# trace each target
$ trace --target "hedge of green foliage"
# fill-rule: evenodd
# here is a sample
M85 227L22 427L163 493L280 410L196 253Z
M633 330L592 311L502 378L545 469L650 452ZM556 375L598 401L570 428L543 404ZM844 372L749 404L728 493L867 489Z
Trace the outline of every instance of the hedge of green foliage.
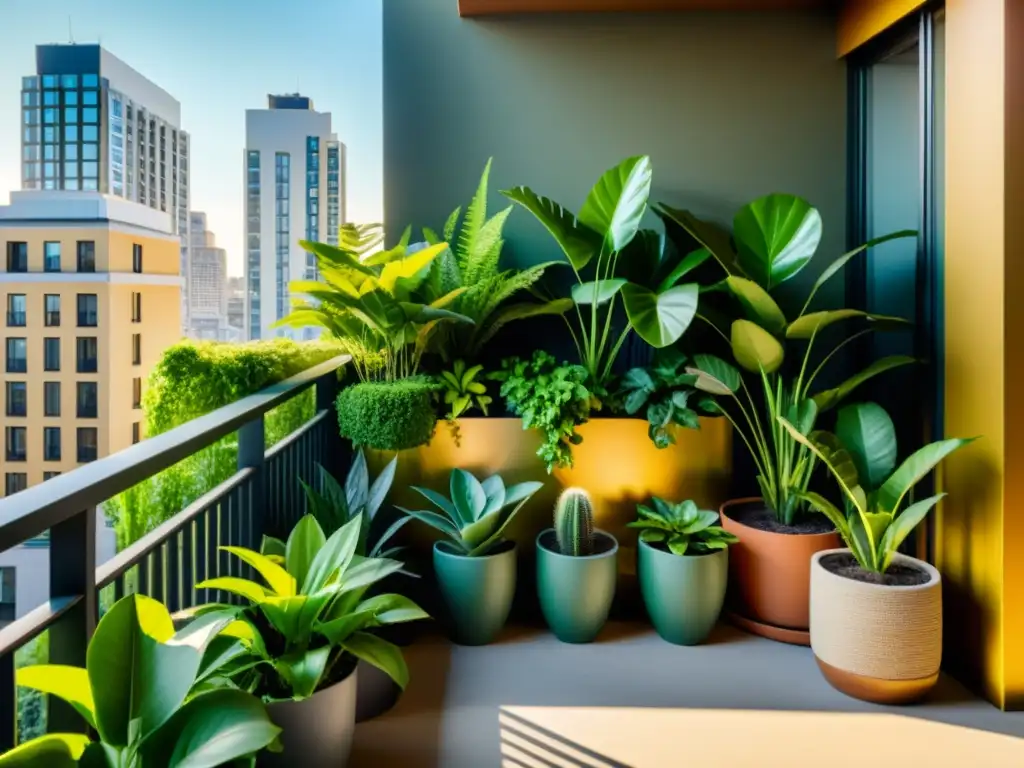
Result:
M184 341L167 349L150 376L144 399L147 438L160 434L341 354L337 345L319 342L299 343L284 339L238 344ZM105 512L114 520L119 548L125 548L236 472L237 437L230 435L119 495L105 505ZM268 447L297 429L315 414L315 393L311 389L267 413L265 423Z
M349 386L340 393L336 401L340 434L357 445L386 451L398 451L427 443L432 436L437 420L434 396L439 387L435 379L424 375L391 381L367 382Z

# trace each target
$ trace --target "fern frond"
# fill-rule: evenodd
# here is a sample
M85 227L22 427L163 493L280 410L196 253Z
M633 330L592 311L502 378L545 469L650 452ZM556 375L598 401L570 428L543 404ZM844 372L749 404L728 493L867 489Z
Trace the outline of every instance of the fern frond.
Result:
M498 309L504 302L519 292L528 289L541 278L545 270L545 265L539 265L520 271L511 270L498 275L492 289L480 309L478 319L483 320Z
M432 262L426 285L429 300L433 300L445 295L462 286L463 280L455 257L450 248Z
M497 275L501 250L504 243L502 235L505 224L514 207L510 206L488 220L482 227L475 242L473 251L467 254L464 269L465 280L468 284Z
M447 242L452 242L459 217L462 211L462 207L460 205L450 214L443 228L443 240Z
M489 176L492 159L488 159L481 177L476 191L466 211L466 215L459 234L456 250L456 254L460 268L466 274L468 262L475 249L480 232L486 220L486 212Z

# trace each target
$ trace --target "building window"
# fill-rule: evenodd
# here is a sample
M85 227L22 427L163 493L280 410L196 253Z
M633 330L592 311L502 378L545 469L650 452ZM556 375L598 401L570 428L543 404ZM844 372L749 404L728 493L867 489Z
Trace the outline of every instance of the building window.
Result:
M27 340L24 338L8 338L6 345L6 373L27 373Z
M133 409L140 409L142 406L142 381L141 377L136 377L132 379L133 402Z
M28 488L27 479L27 473L15 472L5 473L5 495L10 496ZM14 567L7 566L0 569L0 578L6 578L7 572L14 572ZM8 620L13 620L13 616Z
M143 245L135 243L137 244L133 244L132 262L133 266L133 272L141 274L143 271Z
M98 342L96 337L78 337L76 343L76 372L81 373L96 373L98 369Z
M43 480L46 481L58 476L62 473L58 471L44 471L43 476Z
M132 309L131 322L136 323L141 322L142 293L138 292L132 292L131 297Z
M10 272L24 273L28 271L28 255L26 242L7 242L7 271Z
M98 418L98 384L95 382L77 382L77 402L76 413L78 418Z
M5 412L8 417L25 417L27 414L27 382L19 382L9 381L5 383L6 397L6 405Z
M133 422L132 427L132 444L138 444L141 439L141 424L138 422Z
M61 414L61 386L60 382L54 382L44 382L44 417L59 417Z
M44 427L44 461L61 461L61 431L59 427Z
M96 327L98 324L98 300L96 294L77 294L78 327Z
M291 241L290 224L290 202L291 198L290 185L291 177L290 154L278 152L275 156L275 199L276 203L275 214L276 278L276 319L281 319L287 314L289 302L288 284L290 280L290 245Z
M246 273L249 335L249 339L259 339L261 322L260 299L261 227L261 208L260 204L261 186L260 165L261 161L260 152L249 150L247 154L247 198L246 209L247 231L247 250Z
M23 327L26 325L27 303L25 294L7 294L7 323L8 327Z
M94 427L81 427L77 429L77 460L80 464L96 460L98 449L98 430Z
M49 241L44 243L44 272L61 272L61 246L60 242Z
M141 333L136 333L132 335L132 365L141 365Z
M77 271L84 273L94 273L96 270L95 257L95 243L92 241L77 241Z
M5 428L6 457L6 461L11 462L22 462L26 461L27 453L27 427L21 427L9 426Z
M53 372L60 370L60 339L55 337L44 338L44 371Z
M47 327L60 327L60 294L44 294L44 325Z

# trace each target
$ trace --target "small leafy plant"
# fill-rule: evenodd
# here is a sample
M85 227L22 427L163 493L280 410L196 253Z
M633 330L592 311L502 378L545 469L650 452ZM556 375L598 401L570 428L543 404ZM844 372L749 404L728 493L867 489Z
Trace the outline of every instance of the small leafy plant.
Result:
M437 420L434 399L439 385L432 376L413 376L395 381L373 381L354 384L343 389L337 397L336 406L339 429L342 436L352 441L355 445L379 450L398 451L413 448L428 443L433 435Z
M203 656L218 633L231 625L230 617L206 617L175 633L169 613L161 603L136 593L122 598L100 619L87 652L86 668L47 664L21 668L16 675L18 685L62 698L80 714L98 740L81 733L50 733L22 744L0 757L0 766L38 768L172 768L185 765L198 768L226 765L252 765L250 757L273 743L281 730L270 721L263 703L243 690L208 685L218 670L218 657Z
M945 494L941 493L902 507L903 501L914 486L950 454L978 438L941 440L925 446L915 452L896 469L897 447L895 429L887 412L878 404L867 403L844 407L838 414L836 439L829 439L822 433L806 437L784 418L778 417L782 427L826 465L842 490L846 509L845 513L819 494L803 491L800 496L832 522L862 569L877 574L885 573L900 545Z
M219 657L232 659L223 675L239 687L254 693L265 700L304 699L346 677L358 658L381 669L403 689L408 681L408 669L399 648L369 631L380 626L428 618L427 614L408 598L397 594L380 594L365 599L366 591L386 577L401 570L402 562L386 558L364 558L357 555L363 518L355 516L328 538L312 515L302 517L288 538L283 566L272 558L242 547L221 547L257 571L263 582L234 577L219 577L199 583L197 589L221 590L245 598L246 606L212 604L193 609L194 615L227 617L232 620L231 633L223 633L215 650Z
M451 371L443 370L440 376L443 387L443 401L447 408L446 419L457 447L461 444L458 421L459 417L474 408L478 408L484 415L488 415L488 406L494 401L487 393L486 385L481 381L483 369L483 365L476 365L467 369L465 361L460 359L456 361Z
M593 506L590 496L585 490L577 488L568 488L562 492L557 501L554 514L554 528L560 553L564 555L577 557L591 555L594 550L594 533Z
M634 368L628 371L622 381L620 395L624 409L628 415L633 416L643 412L649 424L649 437L658 449L663 449L676 442L672 426L694 429L700 429L700 416L716 416L722 414L712 396L694 388L698 376L686 371L687 357L673 348L668 348L657 352L653 365L646 368Z
M575 429L588 420L594 398L587 385L587 372L582 366L556 363L555 358L541 350L536 350L530 360L511 358L503 361L502 370L492 374L492 378L502 382L500 395L505 398L508 409L523 420L523 429L536 429L542 433L544 440L537 454L545 463L549 473L556 467L572 467L572 446L582 443L582 438Z
M637 506L639 518L626 526L640 530L639 539L647 544L662 544L672 553L678 555L703 555L726 548L731 544L737 542L738 538L717 525L719 513L708 510L700 510L691 499L676 504L656 497L652 501L654 509L641 504Z
M423 522L446 535L461 555L470 557L485 556L505 542L501 534L521 508L544 484L534 481L525 482L506 488L500 475L494 475L481 482L472 474L462 469L454 469L450 476L450 499L429 489L417 487L412 488L441 510L441 514L428 510L411 510L399 508L408 515Z

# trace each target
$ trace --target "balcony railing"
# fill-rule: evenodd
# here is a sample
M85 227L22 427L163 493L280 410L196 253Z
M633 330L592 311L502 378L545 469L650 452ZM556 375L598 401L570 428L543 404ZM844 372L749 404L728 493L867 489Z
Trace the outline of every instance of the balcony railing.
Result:
M349 358L342 356L321 364L294 377L129 448L0 501L0 552L50 532L50 594L47 602L0 630L0 751L16 744L15 651L49 630L49 663L84 667L88 642L99 618L100 591L110 589L115 600L134 590L164 602L172 613L205 601L232 601L232 595L206 594L193 588L198 581L221 576L253 576L242 563L218 549L227 544L258 549L263 534L284 535L303 512L300 480L313 484L317 462L336 474L345 454L333 414L338 370ZM97 566L95 549L97 508L111 498L236 431L238 440L237 473L108 561ZM316 414L311 420L269 450L265 450L264 414L313 386L316 391ZM83 719L55 697L48 697L48 732L83 732Z

